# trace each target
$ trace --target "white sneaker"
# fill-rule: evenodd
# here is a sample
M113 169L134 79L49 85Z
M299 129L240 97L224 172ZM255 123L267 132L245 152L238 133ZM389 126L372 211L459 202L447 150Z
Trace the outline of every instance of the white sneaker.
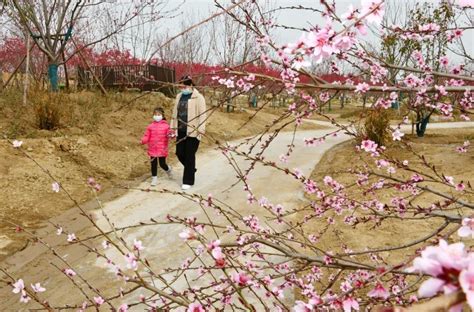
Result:
M181 188L183 189L181 190L189 190L191 187L191 185L183 184Z
M169 170L168 168L168 172L167 170L166 173L169 179L173 179L173 175L172 168L171 166L168 166Z
M151 185L152 186L156 186L157 184L158 179L157 176L153 176L151 182L150 186Z

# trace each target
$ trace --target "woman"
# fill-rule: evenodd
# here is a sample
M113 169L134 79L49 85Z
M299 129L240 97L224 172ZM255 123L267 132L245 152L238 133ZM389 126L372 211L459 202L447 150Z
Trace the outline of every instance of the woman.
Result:
M182 190L189 190L194 184L195 180L196 164L195 155L198 149L201 138L205 132L206 116L206 106L204 97L194 88L194 84L190 76L185 76L180 79L181 88L181 92L177 95L175 104L172 115L171 128L177 131L177 137L176 154L179 160L184 165L184 170L182 182Z

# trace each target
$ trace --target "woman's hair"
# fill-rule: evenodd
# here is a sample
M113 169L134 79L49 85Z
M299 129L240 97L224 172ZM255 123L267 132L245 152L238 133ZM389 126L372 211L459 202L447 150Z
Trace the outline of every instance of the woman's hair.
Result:
M162 107L155 107L154 111L152 112L156 113L154 112L159 112L162 116L164 121L165 119L166 121L164 110Z
M186 75L180 78L179 83L189 86L194 86L194 84L191 77L192 76Z

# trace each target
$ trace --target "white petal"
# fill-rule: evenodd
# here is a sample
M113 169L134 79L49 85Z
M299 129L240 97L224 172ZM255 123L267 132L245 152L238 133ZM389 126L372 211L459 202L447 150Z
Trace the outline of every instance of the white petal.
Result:
M431 297L438 293L444 285L445 283L443 280L435 278L431 278L424 282L423 282L418 291L419 296L422 297Z

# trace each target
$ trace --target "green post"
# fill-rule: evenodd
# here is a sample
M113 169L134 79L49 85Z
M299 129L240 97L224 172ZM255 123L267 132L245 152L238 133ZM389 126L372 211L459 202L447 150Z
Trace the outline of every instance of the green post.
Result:
M48 69L48 77L50 82L51 88L51 89L53 92L57 92L58 90L58 65L56 64L49 64Z

